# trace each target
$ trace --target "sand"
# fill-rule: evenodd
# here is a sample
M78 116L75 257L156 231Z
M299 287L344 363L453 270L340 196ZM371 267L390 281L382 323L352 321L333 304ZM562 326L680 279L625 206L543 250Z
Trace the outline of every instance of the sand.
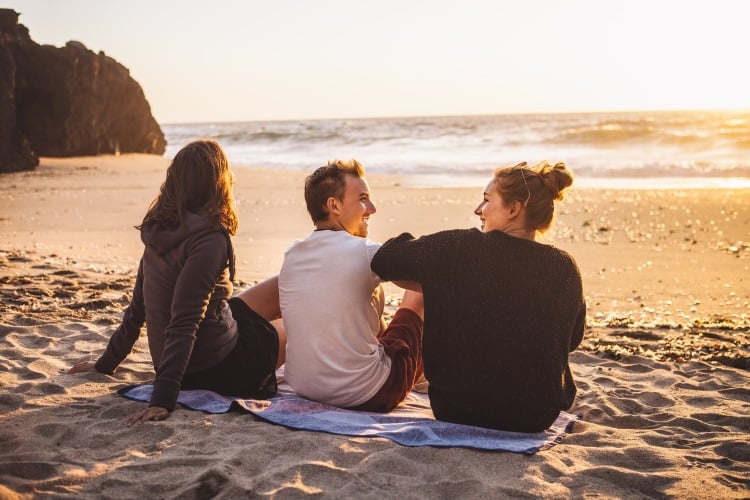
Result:
M407 448L384 439L369 439L287 430L242 413L211 415L179 408L166 420L128 429L122 418L143 405L115 395L116 388L150 380L153 374L144 338L115 375L65 373L75 361L101 353L128 300L142 246L134 229L163 179L168 160L146 155L43 160L35 172L0 175L0 498L180 498L297 497L308 494L348 498L602 497L607 498L749 498L750 486L750 190L633 190L573 189L559 207L557 222L546 240L572 252L581 267L589 310L586 339L571 361L580 392L571 411L583 416L562 443L532 456L461 449ZM240 288L278 272L285 247L311 230L302 199L303 172L258 169L235 169L241 229L235 238ZM370 176L370 183L378 210L371 220L371 238L380 241L406 230L418 235L446 228L477 226L472 211L480 198L480 189L413 188L405 178ZM389 285L391 304L397 304L399 289Z

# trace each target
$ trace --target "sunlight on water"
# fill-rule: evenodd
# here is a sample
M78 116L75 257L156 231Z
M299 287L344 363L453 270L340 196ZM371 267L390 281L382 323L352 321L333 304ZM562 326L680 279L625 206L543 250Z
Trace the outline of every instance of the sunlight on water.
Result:
M579 186L658 188L748 187L750 176L750 111L681 111L676 112L643 112L427 117L251 122L163 125L168 142L167 156L171 156L189 141L202 137L212 137L221 143L234 167L264 167L311 170L335 158L358 158L370 173L395 174L408 177L410 185L482 186L496 167L527 161L531 165L543 160L564 161L574 173Z
M595 178L577 177L574 184L576 187L593 188L624 189L708 189L721 188L744 189L750 188L750 178L673 178L669 177L659 178L649 178L645 180L641 178Z

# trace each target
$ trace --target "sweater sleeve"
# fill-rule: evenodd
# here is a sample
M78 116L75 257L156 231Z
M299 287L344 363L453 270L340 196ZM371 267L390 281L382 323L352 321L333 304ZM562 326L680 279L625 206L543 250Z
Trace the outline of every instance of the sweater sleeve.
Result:
M582 301L574 327L573 332L571 339L569 348L569 352L572 352L579 346L583 339L585 327L586 309L586 305L585 301Z
M384 281L412 281L421 282L423 277L423 260L424 251L423 238L416 239L409 233L402 234L385 242L377 252L371 262L371 269Z
M228 264L227 246L224 241L227 236L219 232L212 232L196 238L187 248L187 258L176 280L171 307L171 318L164 333L164 346L154 385L150 406L160 406L172 412L175 406L184 374L188 365L196 339L199 326L205 316L212 292L219 277Z
M128 356L139 336L142 327L145 321L145 311L143 295L143 263L141 259L131 301L123 316L123 320L111 337L105 351L96 363L95 368L99 373L113 373L122 361Z

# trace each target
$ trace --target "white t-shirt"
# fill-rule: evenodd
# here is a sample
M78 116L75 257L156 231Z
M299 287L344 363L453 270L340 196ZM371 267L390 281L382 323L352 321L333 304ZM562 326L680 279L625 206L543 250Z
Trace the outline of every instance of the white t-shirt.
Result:
M354 236L345 231L320 230L314 232L305 239L297 241L287 250L279 276L280 305L287 336L285 378L298 394L309 399L341 407L357 406L371 399L382 386L390 373L391 361L377 340L382 310L382 292L379 277L370 270L370 261L381 245L363 238Z

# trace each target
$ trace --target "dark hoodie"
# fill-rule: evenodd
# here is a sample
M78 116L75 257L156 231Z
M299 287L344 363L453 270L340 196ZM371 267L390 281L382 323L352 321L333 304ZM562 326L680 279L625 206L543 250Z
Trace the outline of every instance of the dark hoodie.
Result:
M237 343L238 331L227 302L232 294L232 281L234 270L234 253L229 235L208 219L188 212L182 225L175 229L166 229L156 224L146 224L140 232L145 248L140 263L132 300L125 312L122 323L112 336L105 352L96 363L97 372L112 373L131 351L143 325L146 321L149 347L156 374L150 405L166 408L170 411L174 409L184 374L197 372L215 366L229 354Z

